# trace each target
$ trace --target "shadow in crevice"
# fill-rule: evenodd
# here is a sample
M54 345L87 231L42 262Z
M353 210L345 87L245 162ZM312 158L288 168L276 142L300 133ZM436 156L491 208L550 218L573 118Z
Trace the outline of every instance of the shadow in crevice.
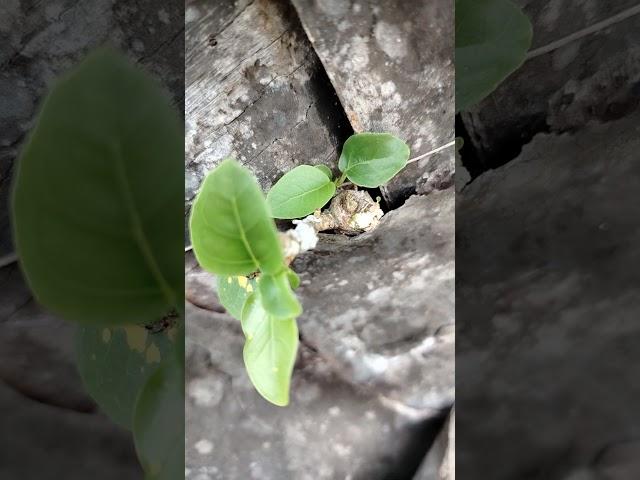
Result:
M382 480L413 480L417 472L434 445L439 435L445 426L450 410L443 410L440 415L427 419L412 426L408 427L409 433L406 438L404 447L401 455L397 457L391 465L389 471L379 478Z

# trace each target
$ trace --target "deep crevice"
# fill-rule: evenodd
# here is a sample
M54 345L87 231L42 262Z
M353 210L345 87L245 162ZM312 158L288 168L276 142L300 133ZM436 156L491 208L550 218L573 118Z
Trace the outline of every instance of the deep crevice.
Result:
M456 137L462 138L463 142L462 148L459 149L460 160L465 168L469 173L472 179L476 177L486 170L483 163L482 163L474 146L467 128L459 114L455 116L455 133Z
M464 118L460 115L456 115L456 136L464 138L464 144L460 152L463 164L469 172L472 181L484 172L501 167L515 159L520 155L524 146L528 144L535 136L541 133L550 133L551 131L545 116L538 116L527 119L526 125L519 129L518 135L513 135L508 131L503 136L492 139L491 145L485 146L478 146L474 144L470 131L473 130L473 125L469 125L471 121L471 117ZM553 133L560 134L565 132L555 131Z
M317 66L311 74L310 83L311 90L318 99L316 106L319 116L329 131L332 131L339 146L336 157L336 162L342 146L347 139L355 133L339 96L313 44L309 38L295 7L289 2L290 7L287 12L290 12L289 20L294 26L293 30L303 35L314 58L314 62ZM380 188L368 188L358 187L362 190L367 190L373 199L381 198L380 207L386 214L390 209L385 200Z
M524 147L532 141L534 137L540 134L550 134L554 135L573 134L585 127L588 123L595 122L605 124L619 120L634 112L640 104L640 81L631 84L628 90L613 98L601 99L589 105L588 110L589 121L583 124L562 127L550 125L547 119L549 112L537 112L529 114L507 124L491 127L492 138L483 145L479 138L474 146L471 134L475 128L473 124L475 118L480 118L480 114L476 115L466 114L456 116L456 135L464 138L465 144L461 152L463 164L470 174L473 180L486 171L499 168L519 157Z
M424 460L430 452L444 428L446 428L448 418L451 410L446 408L439 416L429 418L409 427L410 435L402 454L395 461L393 470L388 474L381 478L381 480L412 480L420 468Z

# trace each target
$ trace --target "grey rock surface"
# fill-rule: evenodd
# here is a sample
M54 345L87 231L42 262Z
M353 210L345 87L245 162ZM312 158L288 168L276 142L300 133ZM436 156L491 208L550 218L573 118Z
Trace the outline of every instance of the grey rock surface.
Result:
M453 223L454 193L453 189L413 197L402 207L387 214L373 232L353 238L324 234L317 248L297 258L293 265L303 281L297 292L305 310L298 320L302 343L291 386L291 405L284 409L271 406L255 392L245 372L242 357L243 335L238 321L227 316L216 298L214 277L200 269L191 253L186 258L187 335L188 343L187 382L187 478L326 479L344 478L361 479L411 478L442 425L440 416L454 401Z
M472 478L480 470L484 477L497 480L519 478L571 478L570 473L590 469L607 446L639 438L640 420L637 414L640 325L640 275L636 267L640 262L640 203L636 201L640 187L640 112L620 121L590 125L574 135L537 135L518 158L501 168L482 174L458 195L457 213L456 288L457 295L456 402L458 437L457 465L459 478ZM491 445L490 456L477 445Z
M454 45L453 4L447 0L391 1L386 2L334 0L293 0L303 25L339 96L354 131L387 131L397 135L409 144L414 157L452 141L454 136ZM454 162L454 149L450 148L426 160L409 165L403 172L382 188L383 194L392 206L398 206L411 194L419 190L430 190L436 184L440 190L453 184ZM439 173L433 178L436 165Z
M43 2L32 0L7 0L0 5L0 248L0 256L13 250L8 211L10 185L15 162L28 132L32 127L42 99L58 76L68 71L90 51L106 43L122 50L154 74L172 94L177 108L182 108L184 93L184 46L183 27L184 3L172 0L156 7L154 0L144 0L133 3L123 0L58 0ZM149 16L149 11L157 13Z
M350 239L340 236L325 236L315 249L296 258L291 267L300 274L301 284L298 293L305 311L299 319L300 330L306 341L327 358L339 365L339 371L349 382L373 389L391 402L415 410L418 415L430 416L436 410L450 406L454 397L454 222L454 193L452 188L425 196L413 196L401 207L386 214L374 231Z
M297 21L294 10L284 2L262 0L234 2L230 0L215 2L199 0L187 2L186 21L186 129L185 214L188 215L191 203L205 175L225 158L234 157L254 173L265 192L285 173L299 164L325 164L337 172L338 149L349 129L343 113L317 58Z
M593 120L609 121L621 118L638 107L640 103L640 10L635 1L596 2L579 0L539 2L532 0L518 0L532 22L534 31L533 42L527 61L487 98L462 116L479 160L485 169L511 159L517 154L520 145L529 141L535 133L576 131ZM590 27L595 27L590 33L572 41L556 44L560 39Z
M331 365L303 343L300 349L293 380L291 405L285 408L274 407L256 394L244 370L242 358L243 335L238 322L226 315L187 305L186 449L188 480L241 478L261 480L328 480L348 478L358 480L407 479L411 477L431 439L437 432L437 421L419 424L387 407L382 402L338 378Z
M131 442L129 433L115 427L103 416L91 415L46 404L26 398L0 381L0 413L3 419L0 441L0 478L27 480L57 479L84 480L91 478L98 480L111 480L115 478L126 480L139 480L143 478Z
M73 327L41 309L31 297L16 264L0 269L0 415L2 422L0 433L0 478L32 480L64 478L74 480L122 478L126 480L142 478L130 433L124 431L98 412L95 404L85 392L75 365L73 343Z
M352 238L340 235L322 235L318 247L294 259L292 267L301 277L301 287L296 291L305 311L298 319L301 336L345 381L377 396L388 406L415 419L430 418L452 405L454 397L454 226L451 220L454 208L454 191L450 189L425 196L412 196L404 206L385 215L376 229L371 232ZM187 260L186 298L191 303L216 312L224 311L216 300L214 276L205 272L191 260Z
M0 269L0 380L30 398L44 403L82 412L95 412L95 404L84 391L82 384L74 363L73 336L74 328L70 324L63 322L44 311L36 304L23 280L17 264Z

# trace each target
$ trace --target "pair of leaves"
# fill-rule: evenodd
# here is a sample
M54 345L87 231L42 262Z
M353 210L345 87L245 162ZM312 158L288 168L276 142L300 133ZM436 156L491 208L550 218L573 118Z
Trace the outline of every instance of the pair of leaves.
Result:
M410 153L409 148L404 142L391 134L383 133L360 133L352 136L345 142L338 166L344 176L335 183L332 179L331 172L326 166L321 165L314 167L307 165L298 166L280 178L268 193L267 200L273 217L284 219L302 218L325 206L335 193L337 185L345 178L357 185L369 188L375 188L386 183L405 167Z
M258 271L263 272L257 287L262 290L269 309L276 316L280 315L278 309L286 308L289 316L297 316L300 311L292 307L294 298L287 280L289 270L284 264L284 259L276 228L256 179L249 171L234 160L228 159L211 172L205 180L194 202L190 222L193 250L200 265L207 270L221 276L242 276ZM235 303L234 296L243 296L232 282L224 280L218 284L223 288L222 296L228 296L230 302ZM246 288L248 284L246 279L238 278L238 285ZM326 179L326 175L318 169L309 167ZM239 310L236 305L233 310Z
M530 22L518 7L509 0L456 0L455 33L455 53L456 73L455 92L457 112L466 110L487 96L510 74L522 64L531 43L532 29Z
M217 291L220 302L230 315L239 320L242 320L242 312L246 302L253 293L259 293L263 307L269 315L279 319L288 318L295 318L302 313L302 308L293 291L299 284L299 278L292 270L287 269L276 275L264 274L257 280L241 276L231 277L217 276Z
M299 286L299 279L293 271L288 270L275 277L265 274L257 280L241 276L231 277L217 276L218 296L225 309L235 318L241 321L246 340L243 352L243 357L248 375L256 389L264 398L276 405L283 406L288 405L290 381L297 353L298 343L298 333L295 318L302 311L291 289ZM267 308L276 314L268 313Z
M292 290L299 286L300 280L296 273L289 269L276 276L264 275L258 280L241 276L229 277L217 276L217 294L222 305L235 319L242 320L242 310L246 301L253 292L260 291L266 308L270 314L278 318L297 317L301 312L301 307Z
M132 429L143 465L148 466L149 478L172 479L183 473L184 407L183 381L172 380L184 376L184 324L173 331L173 341L164 332L151 337L141 325L149 324L173 310L183 310L184 269L182 223L184 132L179 116L156 82L121 56L105 49L89 56L78 68L58 82L47 98L18 165L14 185L12 209L16 248L27 280L37 301L67 320L80 323L77 339L77 363L87 390L107 414L119 424ZM155 442L170 438L175 442L175 454L156 448ZM171 371L171 383L165 383L166 371ZM181 424L183 433L175 435ZM171 410L165 404L171 399Z
M298 277L286 266L273 220L255 177L244 167L229 159L222 163L207 176L194 202L190 219L191 237L196 257L203 268L217 275L218 294L221 302L231 315L241 320L246 337L243 357L248 374L257 391L266 399L281 407L288 403L290 379L297 352L298 334L295 319L303 310L292 289L300 283ZM309 167L318 176L335 187L324 171ZM261 271L258 280L246 278L246 274Z

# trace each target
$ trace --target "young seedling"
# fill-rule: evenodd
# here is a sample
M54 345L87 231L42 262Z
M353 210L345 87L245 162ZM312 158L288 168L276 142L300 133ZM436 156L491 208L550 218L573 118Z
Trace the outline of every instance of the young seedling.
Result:
M289 404L289 387L298 347L298 332L296 319L303 311L293 291L299 284L298 276L288 267L296 252L290 253L286 245L286 237L278 234L273 218L296 219L307 217L306 227L317 231L333 229L356 234L375 226L382 212L366 191L344 190L337 192L347 178L353 185L372 188L385 184L407 165L410 149L402 140L386 133L362 133L351 136L345 143L338 164L341 175L333 179L330 169L325 166L301 165L286 173L271 189L265 198L254 176L233 159L227 159L208 174L194 202L190 219L190 230L193 249L200 266L217 275L217 290L221 302L230 314L240 320L245 337L243 356L246 369L255 389L266 399L279 407ZM319 211L331 201L331 206L326 212ZM380 214L369 211L372 203Z

